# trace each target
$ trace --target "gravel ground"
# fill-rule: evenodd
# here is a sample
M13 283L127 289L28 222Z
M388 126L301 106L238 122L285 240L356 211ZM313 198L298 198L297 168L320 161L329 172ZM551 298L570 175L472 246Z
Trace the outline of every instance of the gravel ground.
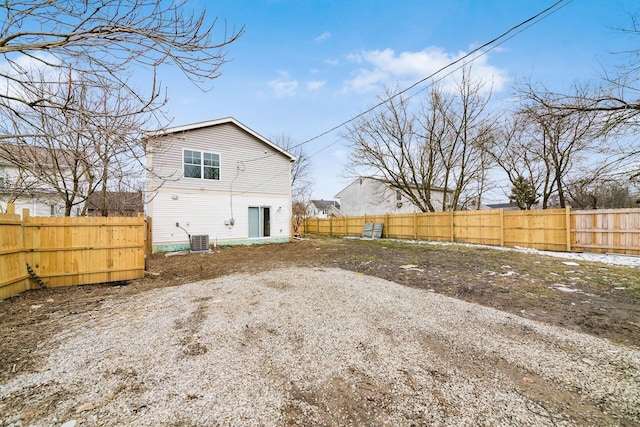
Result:
M298 425L636 425L640 423L640 350L518 317L500 311L340 269L286 268L255 274L237 274L206 281L146 292L119 300L105 300L97 310L80 314L71 328L41 344L48 355L37 372L21 374L0 386L0 426L105 425L245 426Z

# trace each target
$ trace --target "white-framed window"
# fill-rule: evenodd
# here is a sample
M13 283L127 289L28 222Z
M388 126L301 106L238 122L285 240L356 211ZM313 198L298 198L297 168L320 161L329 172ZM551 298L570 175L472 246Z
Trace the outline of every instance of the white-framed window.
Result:
M185 178L207 179L214 180L220 180L220 158L219 154L194 150L183 149L183 169Z

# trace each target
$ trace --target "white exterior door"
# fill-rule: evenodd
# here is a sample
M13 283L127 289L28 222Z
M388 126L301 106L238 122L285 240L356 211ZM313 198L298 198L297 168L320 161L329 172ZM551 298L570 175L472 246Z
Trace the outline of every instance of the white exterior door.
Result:
M248 238L267 237L271 236L270 229L270 207L248 207L248 222L249 226L248 233Z

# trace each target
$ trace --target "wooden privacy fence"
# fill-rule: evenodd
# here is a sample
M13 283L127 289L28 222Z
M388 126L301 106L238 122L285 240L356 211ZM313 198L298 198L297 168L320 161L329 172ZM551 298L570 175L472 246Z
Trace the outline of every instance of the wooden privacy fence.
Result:
M623 253L640 255L640 209L626 209L624 210L600 210L572 212L572 249L577 251L592 252L604 252Z
M402 214L331 218L322 219L314 218L307 219L302 226L302 232L310 234L342 236L360 236L365 223L384 223L383 237L391 238L459 242L512 247L521 247L557 251L575 251L640 255L640 209L599 210L595 211L573 211L567 209L521 211L487 210Z
M39 287L39 283L53 287L131 280L143 277L145 262L145 249L147 245L147 228L144 216L132 217L30 217L28 209L23 211L22 218L13 212L11 204L7 214L0 214L0 299L4 299L26 290Z

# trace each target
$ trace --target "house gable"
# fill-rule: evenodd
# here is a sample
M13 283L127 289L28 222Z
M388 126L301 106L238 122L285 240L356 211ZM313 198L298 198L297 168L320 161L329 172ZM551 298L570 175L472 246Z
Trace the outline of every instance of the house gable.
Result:
M158 187L160 183L158 178L165 180L163 186L167 188L180 188L196 190L227 191L232 184L234 191L242 191L262 193L278 193L289 192L290 183L289 170L291 161L296 160L293 156L233 119L223 119L173 128L161 133L151 135L160 144L156 151L151 153L155 178L154 187ZM185 176L185 150L190 152L209 153L219 157L219 179L208 179Z
M421 210L401 192L391 184L369 177L359 177L334 196L340 199L341 211L348 216L375 215L387 214L410 213L418 212ZM432 189L432 202L437 209L441 209L443 193L441 189Z
M163 131L152 132L147 135L147 138L155 138L163 136L167 136L184 133L188 131L207 128L229 123L234 125L275 150L288 157L293 161L296 160L294 156L271 142L259 134L233 118L229 117L220 119L179 126L167 129Z
M222 244L236 244L285 241L290 240L291 196L291 163L296 158L234 119L228 118L178 127L147 135L153 148L147 159L153 173L149 175L148 186L151 196L147 204L147 214L153 217L153 245L155 251L183 249L188 246L189 235L208 235L211 242Z

